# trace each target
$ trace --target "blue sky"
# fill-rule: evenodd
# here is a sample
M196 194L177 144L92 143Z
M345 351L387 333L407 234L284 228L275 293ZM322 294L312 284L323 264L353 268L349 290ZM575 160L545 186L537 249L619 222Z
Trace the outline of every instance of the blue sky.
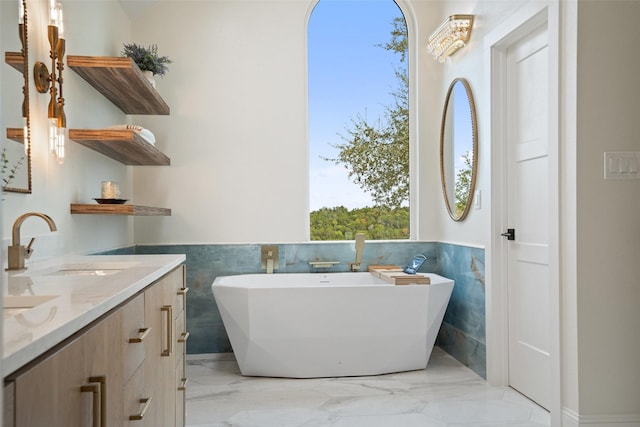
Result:
M313 11L309 23L308 31L309 51L308 55L309 95L310 189L310 207L312 211L322 207L344 206L348 208L372 206L371 199L357 186L349 181L345 167L323 160L319 157L335 157L336 151L329 145L343 142L338 134L347 135L346 131L351 119L362 113L370 122L383 116L384 107L394 100L390 93L396 89L397 81L394 72L400 65L399 56L375 45L390 42L393 18L402 14L393 0L320 0Z

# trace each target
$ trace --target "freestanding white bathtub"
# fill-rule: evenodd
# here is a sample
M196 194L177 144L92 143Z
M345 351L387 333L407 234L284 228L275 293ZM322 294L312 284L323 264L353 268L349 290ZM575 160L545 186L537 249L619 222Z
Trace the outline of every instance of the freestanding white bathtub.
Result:
M361 273L255 274L217 277L211 286L242 375L302 378L371 375L422 369L426 367L454 285L453 281L434 274L425 274L431 278L431 285L391 285L365 272Z

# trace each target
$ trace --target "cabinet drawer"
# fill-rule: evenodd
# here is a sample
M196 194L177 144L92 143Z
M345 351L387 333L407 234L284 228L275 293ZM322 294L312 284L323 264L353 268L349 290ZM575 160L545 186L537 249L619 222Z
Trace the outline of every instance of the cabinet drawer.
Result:
M186 270L185 266L181 265L164 276L151 286L161 288L159 298L159 302L161 306L171 306L174 318L178 316L184 309L186 302L186 294L188 290L185 280Z
M176 316L183 311L186 305L186 296L188 289L186 286L186 267L183 265L173 271L171 274L170 284L166 287L168 294L169 301L168 303L173 305L174 309L174 316Z
M145 364L141 364L126 384L124 391L124 421L123 425L133 427L153 426L156 421L152 419L155 412L155 406L159 402L154 402L151 398L149 387L146 381L146 377Z
M180 357L181 361L180 364L176 368L175 379L176 377L176 391L175 408L176 406L175 415L175 425L178 427L185 425L185 416L186 412L185 409L186 401L185 401L187 382L186 373L184 367L184 359Z
M183 363L184 356L186 352L186 343L189 336L188 332L186 331L185 318L185 313L181 312L176 318L174 322L174 336L176 341L175 345L176 357L176 366L178 366L178 363Z
M145 347L144 342L147 338L151 330L150 326L145 326L144 307L144 295L140 294L123 307L123 321L122 325L123 333L124 356L123 360L124 368L124 374L123 381L126 383L142 363L145 357Z
M15 427L15 416L14 412L15 402L15 383L12 381L5 383L3 391L3 421L2 425L5 427Z

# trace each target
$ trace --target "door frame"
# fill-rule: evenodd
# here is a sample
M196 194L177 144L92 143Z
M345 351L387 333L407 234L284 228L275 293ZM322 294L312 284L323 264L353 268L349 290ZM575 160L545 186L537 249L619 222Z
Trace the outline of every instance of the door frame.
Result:
M503 126L506 109L505 81L507 48L535 28L546 24L547 28L549 56L549 120L549 223L550 323L551 403L550 408L552 425L561 425L561 392L562 388L561 345L560 231L559 183L559 106L560 102L559 87L560 72L559 43L559 3L552 1L548 2L530 1L484 37L485 93L484 110L490 113L489 126L484 130L483 140L490 144L489 170L491 171L490 208L491 223L486 235L488 263L486 267L487 288L486 307L487 379L491 384L505 386L509 385L508 368L508 306L506 262L507 241L499 235L507 229L507 187L504 183L506 175L506 126Z

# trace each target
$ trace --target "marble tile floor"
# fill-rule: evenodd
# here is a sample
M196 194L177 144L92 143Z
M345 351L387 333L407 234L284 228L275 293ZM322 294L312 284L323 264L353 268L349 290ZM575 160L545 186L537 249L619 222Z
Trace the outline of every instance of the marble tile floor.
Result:
M290 379L241 376L236 362L230 354L207 359L190 356L187 365L188 382L187 393L187 427L269 427L273 426L294 427L477 427L503 426L538 427L551 425L549 413L510 388L494 387L436 346L426 370L376 376L314 379Z

